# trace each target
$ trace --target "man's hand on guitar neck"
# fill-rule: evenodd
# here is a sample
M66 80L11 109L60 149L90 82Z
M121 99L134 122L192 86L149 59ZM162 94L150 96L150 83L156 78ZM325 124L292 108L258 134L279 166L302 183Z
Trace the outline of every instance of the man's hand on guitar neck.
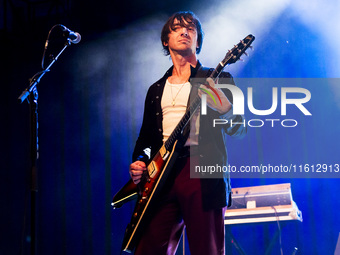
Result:
M137 184L140 182L143 172L144 171L146 170L146 164L142 161L136 161L131 164L130 163L129 172L131 177L134 183Z
M215 83L213 79L211 78L207 78L208 85L201 85L200 90L199 88L198 95L201 97L203 93L206 93L206 91L209 91L213 97L213 99L211 96L207 96L207 105L212 109L220 113L220 114L224 114L231 110L232 106L230 102L222 90L218 88L215 88Z

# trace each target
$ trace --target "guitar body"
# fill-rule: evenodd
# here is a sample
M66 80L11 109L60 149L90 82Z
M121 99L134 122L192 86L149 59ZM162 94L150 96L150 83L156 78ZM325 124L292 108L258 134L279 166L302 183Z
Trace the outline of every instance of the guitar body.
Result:
M157 202L157 197L165 183L189 134L184 134L184 129L197 109L201 101L199 95L191 103L186 112L168 139L147 164L147 171L145 171L139 184L135 185L131 180L113 197L112 204L113 208L120 208L124 203L137 197L137 200L131 220L126 229L122 246L122 251L132 252L136 245L143 230L148 223L150 215ZM248 35L231 50L227 53L225 57L218 65L209 77L215 79L217 78L227 64L235 63L256 38L252 35ZM208 87L210 85L204 84Z
M157 197L165 183L166 180L169 175L172 168L175 163L180 151L183 146L177 141L176 141L171 152L169 151L162 151L166 153L164 154L160 152L162 149L153 157L152 161L148 164L147 169L148 175L143 176L142 180L137 186L143 187L138 194L137 200L132 217L130 222L126 229L123 241L122 248L123 251L131 252L135 247L138 240L142 232L149 220L150 213L153 209L157 201Z
M134 200L138 195L138 187L137 185L133 183L132 179L130 179L114 196L111 204L114 210L115 209L120 208L123 204L131 200Z

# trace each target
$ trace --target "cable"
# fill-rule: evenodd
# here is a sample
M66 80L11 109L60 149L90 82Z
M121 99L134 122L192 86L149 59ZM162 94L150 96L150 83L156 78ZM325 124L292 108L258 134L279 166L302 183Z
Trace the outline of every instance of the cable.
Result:
M46 40L44 49L42 58L41 65L42 69L45 70L44 63L46 51L48 47L50 36L53 30L57 27L62 27L62 25L61 24L57 24L55 25L49 30L48 35ZM47 71L49 71L48 69Z
M278 227L279 235L279 242L281 255L283 255L282 240L282 233L280 224L279 220L279 216L278 216L276 208L273 206L271 206L273 209L275 213L277 223Z

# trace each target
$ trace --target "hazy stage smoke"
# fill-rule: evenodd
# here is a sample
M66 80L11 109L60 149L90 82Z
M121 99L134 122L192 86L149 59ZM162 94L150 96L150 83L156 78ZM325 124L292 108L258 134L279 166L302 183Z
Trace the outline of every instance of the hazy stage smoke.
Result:
M101 36L99 41L86 42L86 37L81 44L86 45L79 54L82 60L77 62L78 68L77 72L82 72L81 79L78 84L81 90L86 83L90 93L97 94L99 90L106 91L105 97L96 102L99 112L107 111L108 104L112 114L123 110L137 118L137 124L141 121L141 112L144 106L144 100L148 87L154 82L159 79L172 64L169 58L163 55L160 34L161 29L169 14L155 14L154 16L145 18L116 31L109 32ZM302 24L309 30L313 31L323 39L324 44L319 47L325 49L325 54L319 57L328 58L327 67L323 66L328 77L340 77L339 65L340 57L340 51L338 46L340 41L340 35L339 31L340 17L337 12L340 8L340 3L336 0L328 1L326 5L322 0L301 1L281 0L247 0L219 1L215 0L210 8L201 9L200 5L195 5L194 11L201 20L205 34L202 51L198 57L205 66L215 67L226 53L230 49L248 34L253 34L257 37L254 43L255 51L258 45L267 40L274 25L282 19L287 19L283 15L289 14L289 18L298 24ZM227 68L234 76L238 75L246 63L241 62ZM334 86L335 96L340 98L340 88ZM252 52L249 57L244 57L245 61L252 61ZM259 59L257 63L270 67L270 63L262 63ZM318 59L308 61L318 65ZM275 57L278 52L267 51ZM295 49L291 54L296 54L301 49ZM303 59L296 65L304 65ZM292 29L285 26L286 30ZM276 31L279 36L280 31Z

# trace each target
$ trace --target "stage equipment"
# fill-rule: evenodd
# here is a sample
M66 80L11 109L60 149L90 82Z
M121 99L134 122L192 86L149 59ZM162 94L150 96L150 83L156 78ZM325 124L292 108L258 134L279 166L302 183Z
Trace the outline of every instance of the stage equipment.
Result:
M302 214L295 203L292 198L291 186L288 182L284 184L267 185L238 188L232 188L232 206L228 208L225 214L225 224L235 224L276 221L293 220L297 220L302 222Z
M291 187L291 183L285 183L281 184L267 185L249 187L235 188L232 189L232 205L226 211L225 215L226 235L231 244L235 247L239 254L244 255L246 254L244 250L234 237L228 225L244 224L249 223L254 223L277 222L278 227L265 251L265 255L271 254L271 251L277 238L279 239L281 254L283 253L282 251L281 230L280 221L298 221L302 222L302 214L295 203L292 198ZM295 246L292 255L296 253L298 249Z

